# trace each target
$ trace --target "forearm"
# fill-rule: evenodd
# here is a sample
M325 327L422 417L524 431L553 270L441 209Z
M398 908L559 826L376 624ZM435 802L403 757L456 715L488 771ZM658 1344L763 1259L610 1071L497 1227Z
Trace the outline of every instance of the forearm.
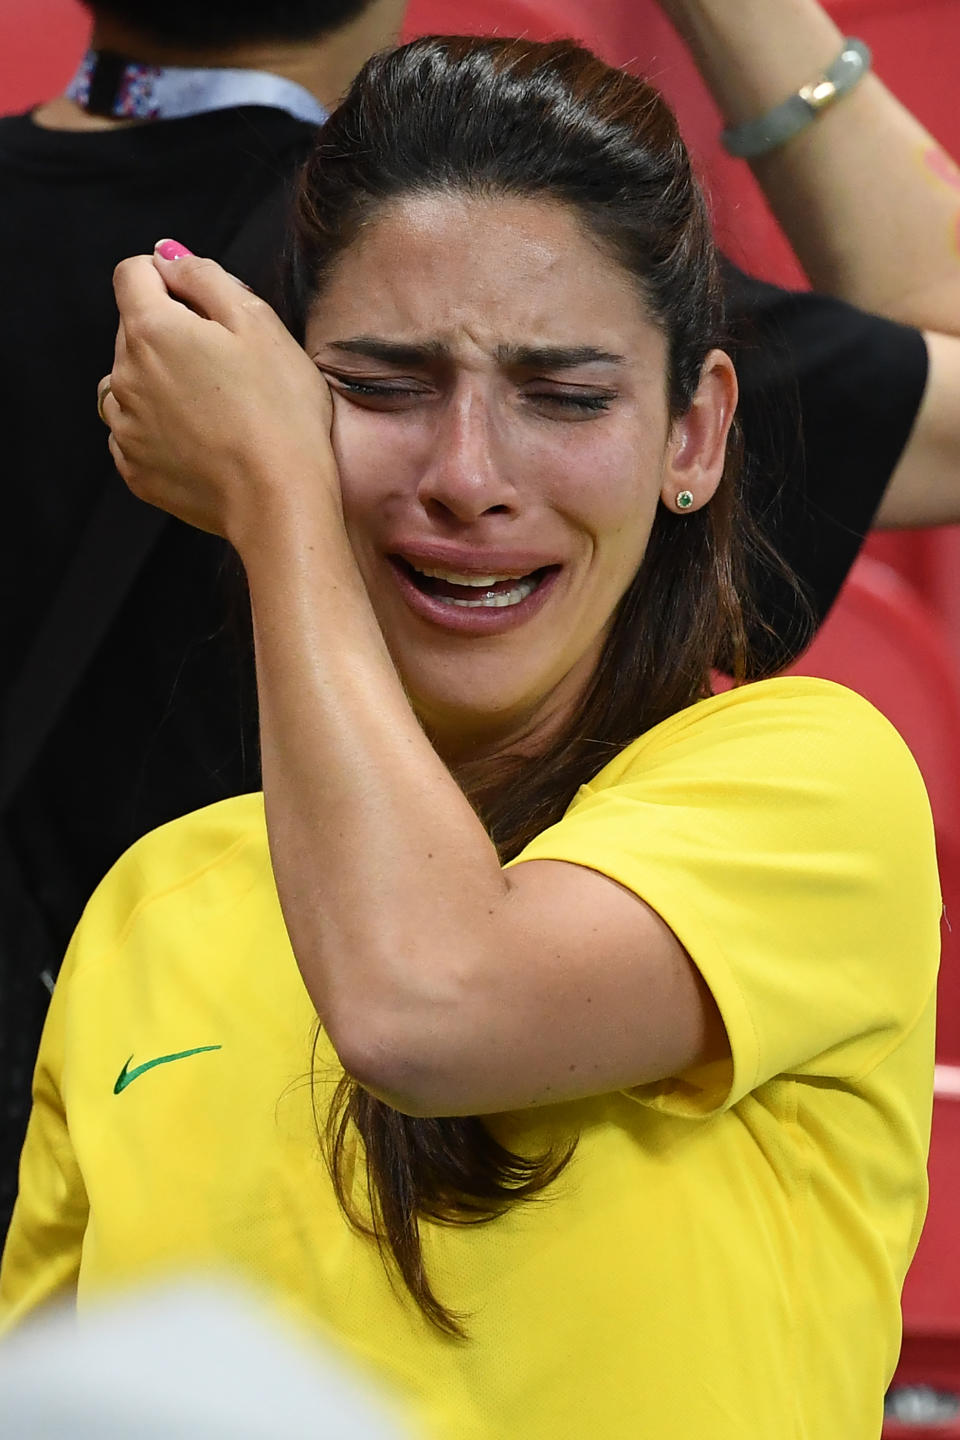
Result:
M780 149L753 162L754 172L814 286L878 313L923 328L960 334L960 174L937 144L873 74ZM729 124L735 125L765 113L827 67L841 51L842 33L815 0L660 0L685 40Z
M424 734L410 708L346 544L330 547L330 525L308 520L260 537L244 556L251 591L261 713L264 791L271 856L288 933L308 991L347 1068L362 1079L391 1069L370 1053L394 1046L398 1057L411 1052L409 1036L432 1031L453 1036L486 950L494 954L507 888L494 847L472 809Z

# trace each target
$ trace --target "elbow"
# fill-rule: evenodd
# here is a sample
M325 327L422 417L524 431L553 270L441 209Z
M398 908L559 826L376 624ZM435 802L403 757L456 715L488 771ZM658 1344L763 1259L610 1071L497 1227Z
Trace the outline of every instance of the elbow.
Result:
M324 1025L328 1036L347 1075L372 1095L404 1115L422 1118L458 1113L455 1102L456 1080L438 1060L436 1053L436 1038L423 1033L408 1033L393 1016L387 1021L376 1021L368 1012L361 1016Z
M404 1115L415 1118L431 1118L456 1113L456 1107L452 1102L452 1086L444 1085L442 1076L428 1070L421 1057L416 1061L393 1046L355 1045L342 1048L334 1044L347 1075L370 1094Z
M431 957L420 954L416 967L399 978L385 963L386 979L378 979L374 965L367 967L363 985L351 974L349 984L328 985L323 996L314 997L327 1035L347 1075L368 1092L405 1115L423 1118L471 1114L479 1052L486 1048L480 1038L489 1033L490 1008L485 977L490 964L480 963L472 953L460 953L452 960L448 954L431 964Z

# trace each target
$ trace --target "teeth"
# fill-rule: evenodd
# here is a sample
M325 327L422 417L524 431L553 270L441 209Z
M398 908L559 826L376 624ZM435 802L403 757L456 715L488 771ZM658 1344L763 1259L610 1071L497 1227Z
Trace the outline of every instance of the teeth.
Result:
M537 587L539 582L531 577L523 580L511 591L494 594L489 593L484 597L473 600L460 599L439 596L435 597L442 604L464 608L501 608L517 605L527 598Z
M488 588L503 581L515 579L520 580L525 578L526 572L484 576L468 575L411 565L417 572L425 576L461 586L477 588Z

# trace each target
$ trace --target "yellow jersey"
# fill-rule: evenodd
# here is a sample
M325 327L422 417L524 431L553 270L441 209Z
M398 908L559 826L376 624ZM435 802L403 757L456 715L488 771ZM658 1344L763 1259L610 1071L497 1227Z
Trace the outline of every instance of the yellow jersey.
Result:
M622 1093L487 1120L500 1139L530 1153L577 1138L575 1157L547 1192L481 1227L423 1225L426 1265L439 1298L465 1318L466 1340L440 1334L388 1276L374 1243L350 1229L337 1207L317 1137L339 1062L318 1026L287 938L270 869L261 797L231 799L153 832L124 856L90 901L63 966L43 1039L16 1209L0 1276L0 1309L8 1327L55 1293L77 1287L80 1305L101 1291L177 1272L230 1271L339 1337L407 1396L437 1440L820 1440L875 1440L899 1344L899 1291L922 1224L932 1087L935 990L941 908L929 808L917 769L897 733L864 700L826 681L784 677L710 698L660 724L616 756L514 863L546 858L590 866L636 892L668 922L705 978L726 1024L732 1060ZM363 1194L363 1154L355 1149L354 1186Z

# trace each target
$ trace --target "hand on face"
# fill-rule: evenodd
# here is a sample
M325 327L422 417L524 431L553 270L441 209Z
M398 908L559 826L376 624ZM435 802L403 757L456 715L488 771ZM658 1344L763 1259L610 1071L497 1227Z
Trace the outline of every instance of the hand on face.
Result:
M271 309L213 261L188 255L171 261L156 253L122 261L114 276L120 318L113 370L101 385L101 414L111 431L109 445L120 474L135 495L198 528L226 536L243 554L243 541L274 509L288 507L303 496L328 497L339 514L339 483L330 442L331 398L325 381Z

